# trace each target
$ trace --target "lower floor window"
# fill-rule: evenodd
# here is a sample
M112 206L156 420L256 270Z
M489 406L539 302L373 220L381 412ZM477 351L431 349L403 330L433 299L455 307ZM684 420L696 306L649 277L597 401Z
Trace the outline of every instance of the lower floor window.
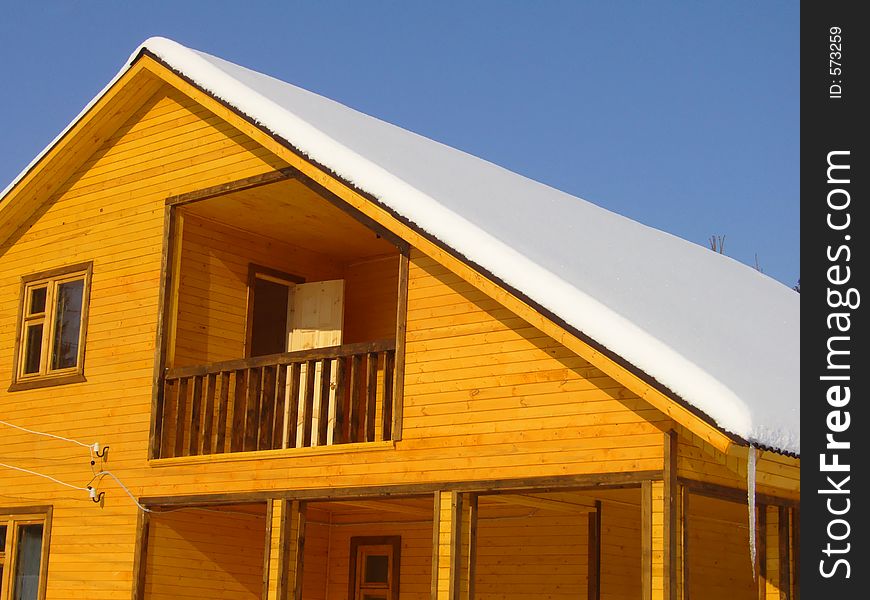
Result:
M45 573L48 544L47 539L47 532L50 520L50 510L18 509L14 511L0 507L0 600L41 600L45 593Z

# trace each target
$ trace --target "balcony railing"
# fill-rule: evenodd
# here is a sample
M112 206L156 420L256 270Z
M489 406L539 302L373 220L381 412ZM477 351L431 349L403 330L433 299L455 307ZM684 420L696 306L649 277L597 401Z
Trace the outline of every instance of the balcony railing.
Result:
M395 341L387 341L353 344L219 362L206 365L173 368L165 370L162 409L158 411L155 434L160 458L320 446L391 439L394 397Z

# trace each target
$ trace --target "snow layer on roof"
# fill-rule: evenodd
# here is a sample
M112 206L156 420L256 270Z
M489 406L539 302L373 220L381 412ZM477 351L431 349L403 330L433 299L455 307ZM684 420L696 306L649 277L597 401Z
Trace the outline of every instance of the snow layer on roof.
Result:
M364 114L306 90L162 38L150 38L132 55L131 62L143 47L190 80L368 194L666 386L684 400L709 416L719 427L753 443L799 454L799 295L787 287L728 257L642 224L458 150Z

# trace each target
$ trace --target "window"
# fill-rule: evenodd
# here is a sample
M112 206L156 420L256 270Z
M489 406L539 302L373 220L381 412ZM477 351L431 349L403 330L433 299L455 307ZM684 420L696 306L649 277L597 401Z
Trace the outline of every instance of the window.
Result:
M4 509L0 508L0 600L41 600L45 594L46 571L51 508L27 508L17 509L10 514L4 513Z
M22 283L15 361L11 391L83 381L83 368L89 292L92 264L88 263L24 277Z
M380 537L351 537L350 558L349 600L399 600L399 574L401 543L401 536L384 536Z

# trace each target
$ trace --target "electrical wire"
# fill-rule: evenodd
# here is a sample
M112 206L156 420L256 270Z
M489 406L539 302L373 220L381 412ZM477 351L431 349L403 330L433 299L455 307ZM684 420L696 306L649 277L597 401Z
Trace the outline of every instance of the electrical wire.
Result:
M47 479L59 484L75 490L89 492L89 487L81 487L62 481L51 476L27 469L10 465L4 463L0 463L0 467L6 468L22 472Z
M119 478L110 471L106 470L101 470L100 472L96 473L94 479L99 478L98 486L105 476L111 477L123 490L131 499L138 508L147 513L155 512L139 503L139 502L135 496Z
M68 442L87 448L93 451L96 444L87 444L76 440L53 434L33 430L26 428L1 420L0 421L0 425L2 425L32 434L43 436Z

